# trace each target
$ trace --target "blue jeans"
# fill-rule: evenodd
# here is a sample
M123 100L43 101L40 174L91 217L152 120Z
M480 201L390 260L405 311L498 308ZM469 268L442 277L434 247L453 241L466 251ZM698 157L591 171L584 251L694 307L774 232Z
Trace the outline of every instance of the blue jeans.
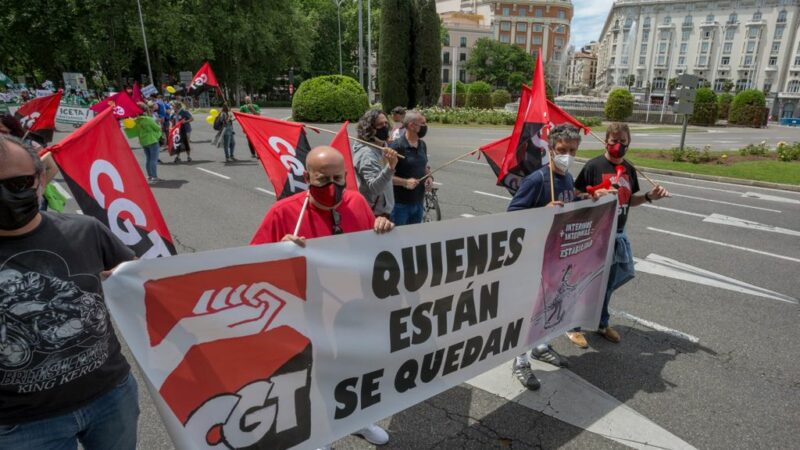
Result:
M223 132L223 146L226 158L233 158L234 151L235 145L234 132L227 133L229 132Z
M418 203L406 204L400 203L396 203L391 214L391 220L396 225L404 225L421 223L423 216L423 202Z
M0 425L0 449L27 449L76 450L78 440L86 450L135 450L137 437L137 423L139 414L137 382L130 373L122 383L109 392L83 407L64 415L13 425Z
M157 178L157 169L158 155L160 148L159 143L157 142L147 146L144 146L144 150L146 158L146 163L145 165L148 178Z

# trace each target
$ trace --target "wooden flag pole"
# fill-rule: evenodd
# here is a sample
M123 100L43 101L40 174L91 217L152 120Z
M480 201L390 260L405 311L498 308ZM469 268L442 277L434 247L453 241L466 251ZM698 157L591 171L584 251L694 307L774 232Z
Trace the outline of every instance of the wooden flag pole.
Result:
M550 185L551 203L556 201L554 190L554 176L553 172L554 166L554 152L548 148L549 158L549 169Z
M634 168L638 174L645 178L653 187L655 187L660 186L656 183L651 179L644 173L641 170L634 166ZM607 144L604 139L603 139L598 136L593 132L590 131L590 135L591 135L604 145L608 145Z
M361 140L352 136L348 135L348 138L352 140L375 148L383 151L384 147L365 141ZM324 132L335 135L339 133L337 132L322 128L316 127L306 124L301 124L304 126L317 131ZM406 158L398 153L398 158L404 159Z
M297 236L303 219L305 213L309 202L309 195L308 192L305 199L301 210L293 233L294 236Z
M470 151L451 160L447 162L435 169L430 172L423 177L418 180L420 182L432 176L432 174L458 161L466 157L474 154L481 149L476 149Z

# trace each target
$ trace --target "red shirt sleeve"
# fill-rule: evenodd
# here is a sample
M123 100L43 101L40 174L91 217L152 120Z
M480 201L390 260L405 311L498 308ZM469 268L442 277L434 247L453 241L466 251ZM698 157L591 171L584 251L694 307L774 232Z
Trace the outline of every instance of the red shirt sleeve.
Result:
M279 223L278 215L275 208L271 208L266 214L262 222L251 240L250 245L255 245L278 242L282 239L283 236L278 237L279 231L277 224Z
M350 205L349 205L355 217L357 229L353 231L364 231L373 229L375 220L374 214L366 199L357 191L353 192L350 192L351 196Z

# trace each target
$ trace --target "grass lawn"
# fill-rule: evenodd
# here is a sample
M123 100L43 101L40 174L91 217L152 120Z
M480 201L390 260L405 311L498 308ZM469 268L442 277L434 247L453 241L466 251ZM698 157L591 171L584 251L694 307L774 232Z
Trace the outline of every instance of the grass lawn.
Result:
M664 126L660 127L631 127L631 133L637 133L641 132L646 133L681 133L682 129L682 126L676 126L672 127L668 126ZM687 133L703 133L708 132L704 129L698 129L691 127L687 128Z
M767 159L748 161L741 161L723 164L711 163L704 163L696 164L688 162L675 162L667 158L654 158L653 155L661 150L647 149L631 150L625 157L637 167L670 170L692 173L787 184L800 185L800 161L788 162ZM603 154L603 150L579 150L578 157L591 158ZM715 152L720 154L725 153L732 155L739 153L734 150L729 152ZM643 153L650 157L642 156Z

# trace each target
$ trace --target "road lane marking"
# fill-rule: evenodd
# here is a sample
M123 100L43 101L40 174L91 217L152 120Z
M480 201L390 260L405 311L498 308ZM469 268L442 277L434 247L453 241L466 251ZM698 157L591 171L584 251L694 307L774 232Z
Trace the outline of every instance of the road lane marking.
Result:
M481 191L473 191L474 193L487 196L498 198L506 200L510 200L513 198L505 196L496 194L489 193Z
M749 248L703 238L697 237L675 232L660 229L651 227L647 227L648 230L662 233L674 236L722 246L758 254L799 263L800 263L800 259L759 250Z
M462 163L473 164L482 165L486 165L486 164L482 162L474 161L458 160L458 162Z
M793 230L759 223L752 221L718 214L714 213L704 219L703 222L719 224L733 226L741 228L752 229L777 233L793 236L800 236L800 231Z
M260 192L265 193L272 196L275 196L275 193L266 189L258 187L255 188L255 189Z
M471 218L475 217L474 215L470 214L461 214L461 217L466 218Z
M635 258L635 267L637 271L695 283L760 297L768 298L791 304L798 304L797 300L786 295L763 288L710 271L655 254L650 254L645 259Z
M766 208L757 207L748 205L744 205L736 203L723 201L691 196L680 194L671 193L671 196L674 197L684 198L702 201L733 206L738 207L778 213L782 213L783 211Z
M707 180L693 179L699 183L707 183L728 186L734 188L743 189L741 188L763 190L781 193L786 194L793 194L798 195L800 192L788 191L787 190L747 185L730 183ZM659 177L663 177L674 178L681 180L686 180L686 178L672 175L659 175ZM642 169L646 172L647 170L646 168Z
M227 176L216 172L199 167L196 169L218 177L228 180L231 178Z
M512 375L510 360L466 382L472 386L579 428L633 448L644 449L694 449L694 447L587 381L568 369L561 369L540 361L532 360L530 363L541 383L541 388L534 392L522 386Z
M707 215L703 214L696 213L670 208L648 204L643 204L642 206L649 208L667 211L675 213L687 215L704 218L708 217Z
M752 192L747 192L741 195L741 196L745 198L752 198L762 200L793 204L800 204L800 200L795 199L791 199L783 197L756 193Z
M55 187L58 192L68 200L73 198L68 191L68 190L63 187L59 182L55 181L51 181L51 184Z
M663 184L675 185L689 188L714 191L737 195L742 193L739 191L733 191L729 189L725 189L706 187L689 184L675 182L656 179L654 180L656 183Z
M439 182L433 181L432 184L438 186L442 186L443 184Z
M668 334L674 337L688 341L695 344L699 343L700 339L694 336L659 324L645 319L640 318L623 311L617 311L609 308L609 313L614 316L620 317L634 322L648 328Z
M83 215L83 211L79 209L77 211L76 209L76 214Z

